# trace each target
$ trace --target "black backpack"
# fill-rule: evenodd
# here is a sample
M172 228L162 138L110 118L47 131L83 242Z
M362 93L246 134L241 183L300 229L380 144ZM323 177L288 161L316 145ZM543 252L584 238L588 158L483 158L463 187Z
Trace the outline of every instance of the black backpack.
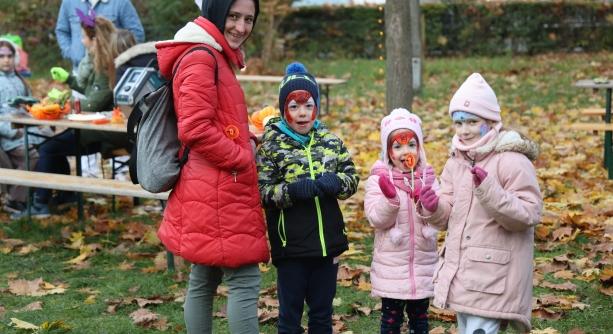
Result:
M153 193L165 192L173 188L179 176L181 167L187 162L189 150L186 146L181 157L178 156L182 145L178 138L177 121L173 101L172 82L182 59L188 54L200 50L205 51L215 57L209 48L202 46L197 46L184 53L174 67L172 78L157 89L143 96L135 105L128 119L128 137L132 145L132 150L129 165L130 178L134 184L140 184L143 189ZM215 63L215 82L217 85L218 77L217 63Z

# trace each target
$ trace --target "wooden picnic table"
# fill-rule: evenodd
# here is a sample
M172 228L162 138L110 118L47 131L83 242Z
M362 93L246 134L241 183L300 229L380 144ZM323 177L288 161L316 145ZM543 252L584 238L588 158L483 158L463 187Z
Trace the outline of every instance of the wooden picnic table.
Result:
M592 89L596 90L601 89L605 89L605 99L604 128L606 129L604 132L604 165L608 170L608 178L613 180L613 131L611 131L609 126L611 123L611 104L613 89L613 80L605 80L601 81L591 80L580 80L574 83L574 87Z
M76 152L75 156L76 164L76 173L80 178L82 175L80 140L80 130L94 130L127 133L127 122L118 123L95 124L90 121L75 121L66 119L48 120L37 119L32 117L27 114L4 114L0 116L0 122L4 121L23 126L26 133L28 133L28 128L32 126L50 126L75 130L76 144ZM84 215L82 194L78 191L77 196L77 204L78 218L79 222L83 222ZM25 154L26 170L30 170L29 154ZM24 144L27 152L29 146L28 135L24 136ZM31 201L28 195L28 213L31 203ZM85 112L82 114L89 114Z
M328 113L329 109L329 86L334 85L343 84L347 82L347 80L335 78L324 78L317 78L316 80L318 84L323 88L321 90L325 99L325 108L322 108L322 114ZM244 82L259 82L280 83L284 76L276 76L254 75L237 75L237 80Z

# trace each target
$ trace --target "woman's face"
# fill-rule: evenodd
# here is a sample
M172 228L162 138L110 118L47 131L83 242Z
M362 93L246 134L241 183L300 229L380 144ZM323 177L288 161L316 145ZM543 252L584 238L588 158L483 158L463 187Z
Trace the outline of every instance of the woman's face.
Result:
M10 48L6 46L2 46L1 48L0 46L0 70L4 72L13 72L15 69L14 56L15 56L13 52Z
M81 32L81 36L82 36L81 40L85 48L88 52L90 52L92 51L95 44L95 38L89 38L84 29L82 29Z
M255 5L253 0L236 0L231 7L226 18L224 33L224 36L232 49L238 49L249 36L253 28L255 16Z

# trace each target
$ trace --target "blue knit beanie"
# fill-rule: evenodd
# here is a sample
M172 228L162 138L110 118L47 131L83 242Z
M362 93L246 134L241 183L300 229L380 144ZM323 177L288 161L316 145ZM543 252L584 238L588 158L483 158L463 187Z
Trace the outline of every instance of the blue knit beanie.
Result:
M287 96L292 92L298 90L304 90L310 93L314 100L319 113L320 108L319 87L314 77L310 74L308 72L305 66L299 62L293 62L286 67L286 73L279 87L279 108L282 114L284 113L284 108Z

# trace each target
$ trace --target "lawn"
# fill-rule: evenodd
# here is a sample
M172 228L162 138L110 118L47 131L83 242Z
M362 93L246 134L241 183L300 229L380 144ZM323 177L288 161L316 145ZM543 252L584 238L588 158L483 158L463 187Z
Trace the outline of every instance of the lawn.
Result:
M613 78L613 53L591 54L551 54L528 57L441 58L425 60L423 89L414 101L413 110L422 117L429 161L440 174L446 158L451 134L447 106L453 92L471 72L481 72L497 92L505 125L519 130L540 144L541 154L535 163L545 203L542 222L536 230L534 333L606 333L611 326L612 279L611 228L613 224L613 181L607 179L602 163L602 135L568 130L566 124L582 119L577 109L604 105L603 93L573 88L572 83L577 79L600 77ZM43 328L42 333L183 333L182 307L189 267L179 261L176 273L165 272L165 253L154 234L160 219L159 207L154 200L134 208L130 199L120 198L118 213L110 212L110 197L87 196L87 221L84 227L77 224L74 208L50 219L35 222L11 221L6 213L0 212L0 333L27 333L33 330L17 329L12 317ZM349 83L331 88L331 112L321 119L341 136L351 150L363 182L380 150L378 126L384 111L384 62L375 60L339 60L325 61L297 59L304 62L314 75L346 78ZM341 260L342 266L335 306L335 326L341 333L378 333L379 301L369 296L368 269L372 247L372 233L362 213L363 183L357 195L342 203L352 247ZM275 269L262 264L263 280L260 302L261 333L275 333ZM277 101L277 88L269 84L245 84L245 90L250 112ZM431 325L434 333L453 332L452 314L433 310ZM228 333L225 315L225 290L222 286L216 302L215 333ZM38 78L33 85L36 92L46 91L50 82ZM280 75L285 64L276 63L272 66Z

